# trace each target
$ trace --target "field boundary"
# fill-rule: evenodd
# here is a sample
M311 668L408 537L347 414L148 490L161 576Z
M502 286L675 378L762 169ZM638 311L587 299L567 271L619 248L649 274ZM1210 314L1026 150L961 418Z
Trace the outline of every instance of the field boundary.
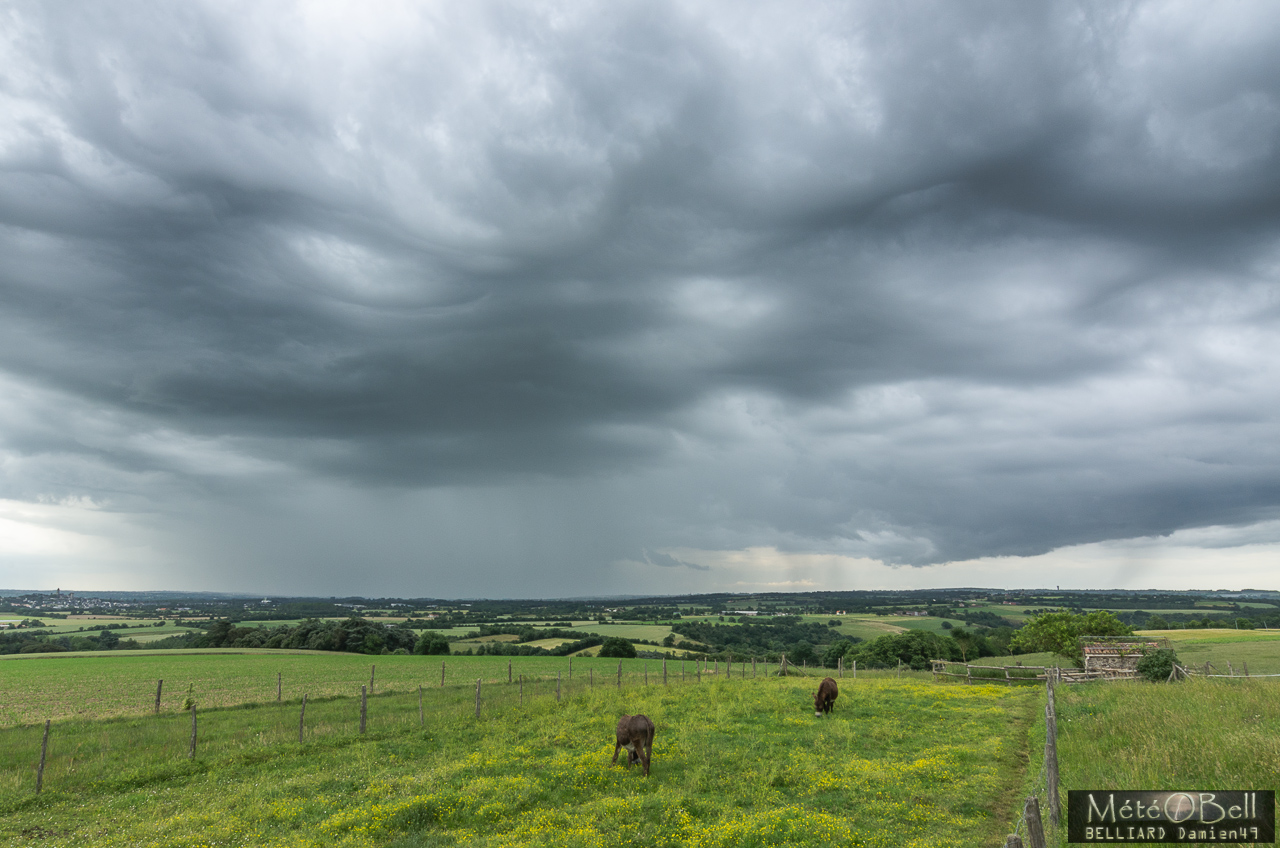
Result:
M1104 680L1132 680L1137 676L1136 671L1121 669L1102 669L1089 671L1052 666L995 666L934 660L932 670L934 682L938 682L939 677L963 678L966 683L1036 683L1050 680L1067 684ZM955 668L965 669L961 671L948 670Z

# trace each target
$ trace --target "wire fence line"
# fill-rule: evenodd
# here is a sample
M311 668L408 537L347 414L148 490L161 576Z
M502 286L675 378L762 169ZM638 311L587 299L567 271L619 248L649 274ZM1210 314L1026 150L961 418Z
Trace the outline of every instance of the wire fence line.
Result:
M382 737L410 732L448 732L557 702L569 702L616 693L623 708L629 696L656 687L689 687L716 680L748 682L779 675L780 664L748 659L731 661L642 659L581 661L551 670L544 664L532 664L537 673L521 670L521 663L454 663L447 659L410 685L402 676L390 681L376 662L367 666L367 678L342 684L340 693L328 681L319 693L306 692L285 698L281 676L272 674L270 699L209 706L192 697L179 708L157 708L157 695L167 692L169 684L158 678L145 693L134 695L139 707L127 715L70 717L0 729L0 799L49 790L70 791L120 779L122 773L143 768L181 772L220 759L295 746L304 756L308 745L342 744L362 736ZM786 675L811 678L844 673L843 669L806 668L784 665ZM872 677L895 677L893 670L873 673Z

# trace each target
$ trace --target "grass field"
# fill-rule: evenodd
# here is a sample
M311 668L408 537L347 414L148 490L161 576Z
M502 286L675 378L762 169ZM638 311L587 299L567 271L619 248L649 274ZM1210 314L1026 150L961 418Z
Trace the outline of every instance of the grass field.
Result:
M1280 783L1280 684L1274 679L1204 680L1195 678L1173 684L1134 682L1094 684L1057 688L1058 748L1062 789L1246 789L1275 789ZM1047 833L1050 846L1065 846L1065 828Z
M1205 662L1210 662L1215 670L1210 672L1228 674L1229 665L1237 674L1241 674L1246 663L1251 674L1280 674L1280 631L1263 630L1203 629L1196 630L1138 631L1144 635L1168 638L1182 664L1202 668Z
M868 640L885 635L903 632L904 627L891 623L885 617L864 618L844 616L838 629L842 636L853 637Z
M527 687L521 704L515 686L491 686L478 721L474 716L473 685L427 690L421 727L416 690L376 696L369 704L369 733L357 733L358 699L347 697L309 701L305 743L298 743L298 702L202 711L197 756L186 757L191 722L185 714L55 722L43 795L33 796L32 756L39 747L39 726L0 730L0 841L49 846L391 846L770 846L774 845L969 846L1000 844L1025 775L1028 733L1044 697L1038 689L935 686L920 678L846 680L831 718L812 717L812 679L762 678L642 685L638 679L588 688L579 674L558 703L548 680ZM646 713L658 725L651 777L611 765L613 724L622 711ZM99 660L102 671L120 660ZM257 660L256 655L212 660Z
M177 712L189 696L203 708L275 702L278 683L282 699L355 696L372 676L375 693L416 692L419 685L435 688L445 686L473 685L478 678L488 683L505 683L511 674L554 681L558 673L564 681L585 678L594 682L615 681L620 663L625 681L661 680L662 660L547 657L458 656L376 656L299 650L243 649L202 649L177 651L126 651L0 656L0 727L71 718L97 718L144 715L153 711L157 682L163 679L161 712ZM695 676L696 661L669 661L669 680L689 680ZM723 675L724 663L707 666L710 678L716 668ZM762 676L773 667L760 663L756 671ZM733 674L740 677L744 666L735 662Z

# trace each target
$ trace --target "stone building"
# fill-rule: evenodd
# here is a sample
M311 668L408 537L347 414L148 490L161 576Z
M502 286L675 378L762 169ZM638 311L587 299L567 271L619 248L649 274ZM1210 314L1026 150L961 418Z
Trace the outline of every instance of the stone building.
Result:
M1082 646L1085 671L1099 671L1120 674L1136 674L1137 663L1147 651L1170 647L1167 639L1154 640L1148 639L1123 637L1102 639L1084 639Z

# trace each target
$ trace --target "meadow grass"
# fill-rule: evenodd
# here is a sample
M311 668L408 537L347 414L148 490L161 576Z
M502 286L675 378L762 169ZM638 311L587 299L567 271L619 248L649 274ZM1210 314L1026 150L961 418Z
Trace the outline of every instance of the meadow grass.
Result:
M1240 675L1246 662L1251 674L1280 674L1280 631L1225 629L1139 631L1144 635L1167 638L1182 664L1202 670L1206 661L1213 665L1212 673L1228 674L1228 663Z
M32 750L38 750L40 728L27 726L0 731L0 839L47 845L211 846L216 845L313 846L770 846L774 845L969 846L997 844L1010 819L1012 801L1024 779L1028 733L1042 700L1040 690L989 686L936 686L917 678L846 679L831 718L812 717L813 678L710 679L695 683L587 687L579 676L557 702L548 679L530 685L521 704L515 686L494 685L475 720L473 687L452 686L425 693L425 725L420 727L416 691L379 695L369 703L370 729L363 737L354 730L359 700L345 697L308 701L306 742L297 743L297 703L211 710L200 713L200 743L195 759L185 757L190 718L183 715L58 723L43 795L32 795ZM611 764L614 723L621 712L644 712L657 724L652 776Z
M1280 782L1280 682L1274 679L1192 679L1170 684L1135 681L1084 684L1057 688L1058 750L1064 811L1068 789L1195 790L1232 789L1274 789ZM1050 833L1050 845L1065 845L1065 827Z
M373 678L373 692L415 692L419 684L431 689L445 686L472 685L479 678L488 683L506 682L509 675L523 674L530 679L585 678L599 682L615 680L620 663L625 681L661 680L662 660L582 657L423 656L367 655L329 652L256 649L205 649L186 651L124 651L8 656L0 659L0 728L67 718L99 718L140 715L153 712L157 681L163 679L161 713L176 712L190 696L201 708L275 702L278 676L283 700L299 700L304 693L313 698L354 696ZM692 679L698 666L695 661L669 660L669 679ZM734 662L734 677L752 673L750 663ZM755 674L762 675L777 664L758 663ZM707 666L723 674L725 663Z
M871 640L881 636L904 632L905 628L899 625L891 623L884 617L864 618L846 616L841 618L841 623L838 629L842 636L859 638L865 640Z

